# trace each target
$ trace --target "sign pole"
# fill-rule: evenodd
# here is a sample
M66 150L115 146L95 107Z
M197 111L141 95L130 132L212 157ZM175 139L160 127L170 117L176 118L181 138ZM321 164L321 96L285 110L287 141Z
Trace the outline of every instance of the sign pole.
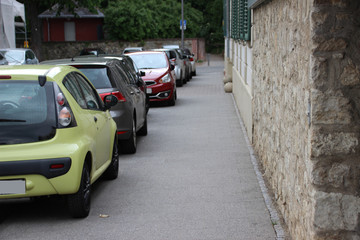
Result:
M184 48L184 0L181 0L181 20L182 18L181 23L181 48Z

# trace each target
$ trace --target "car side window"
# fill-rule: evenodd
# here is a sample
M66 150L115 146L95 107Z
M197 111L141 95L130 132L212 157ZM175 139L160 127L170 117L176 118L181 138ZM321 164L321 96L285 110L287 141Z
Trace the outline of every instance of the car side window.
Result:
M34 59L35 56L34 55L31 51L26 51L26 59L32 59L30 60Z
M127 77L132 85L136 85L136 74L124 61L124 68L122 70L122 74L124 74L124 72L127 76Z
M63 83L66 88L70 93L81 108L86 109L87 107L86 102L83 96L80 88L74 75L70 74L69 74L64 78Z
M176 58L176 54L175 51L170 51L170 59Z
M101 104L97 95L98 95L96 91L86 80L83 76L78 73L74 73L74 75L76 78L83 93L86 103L88 109L93 110L101 110Z
M116 67L118 78L119 76L122 80L122 81L126 83L127 85L132 84L132 83L129 77L124 74L120 66L116 65Z

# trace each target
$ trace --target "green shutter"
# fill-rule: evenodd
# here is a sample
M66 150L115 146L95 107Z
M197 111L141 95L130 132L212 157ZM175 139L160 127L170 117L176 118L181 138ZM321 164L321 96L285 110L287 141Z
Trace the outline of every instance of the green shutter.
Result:
M251 11L248 7L248 0L232 0L232 8L231 33L231 37L234 39L239 39L249 41L250 39L251 16Z

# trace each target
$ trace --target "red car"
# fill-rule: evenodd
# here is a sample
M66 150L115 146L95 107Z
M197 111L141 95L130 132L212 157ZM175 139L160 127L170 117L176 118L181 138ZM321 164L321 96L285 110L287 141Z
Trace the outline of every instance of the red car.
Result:
M145 76L141 76L147 85L147 93L151 102L167 102L171 106L175 105L176 97L177 99L176 90L176 81L174 71L174 67L169 61L167 57L166 53L162 52L148 51L143 51L126 54L126 55L130 56L140 70L140 71L145 72Z

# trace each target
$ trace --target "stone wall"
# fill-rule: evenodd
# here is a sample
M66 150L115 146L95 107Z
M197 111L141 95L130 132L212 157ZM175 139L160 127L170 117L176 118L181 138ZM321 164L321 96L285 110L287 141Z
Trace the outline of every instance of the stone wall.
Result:
M254 9L253 44L253 122L254 126L253 141L255 150L265 171L265 176L274 191L276 202L294 239L311 239L312 220L314 213L314 204L312 196L316 189L311 183L312 162L310 160L311 147L310 142L311 131L308 115L310 100L310 89L309 76L310 72L311 38L309 9L311 8L311 0L295 0L289 1L273 0Z
M160 48L164 45L173 44L181 45L181 39L155 39L151 40L147 40L142 42L133 42L111 41L107 40L103 41L83 42L42 42L42 57L41 61L53 59L70 58L78 55L83 48L102 48L106 52L110 54L121 54L125 47L135 47L140 46L149 49ZM205 60L206 56L205 49L205 40L203 39L193 38L195 39L185 39L184 42L185 47L189 48L195 55L196 59Z
M274 191L276 201L294 239L360 239L360 144L360 22L359 1L343 0L298 0L288 1L272 0L254 9L253 60L253 113L254 133L253 137L254 147L265 171L265 175Z
M315 232L319 239L360 239L360 149L359 145L360 137L360 1L344 0L314 0L314 6L311 18L312 33L311 82L311 115L312 131L310 142L312 148L311 153L312 172L311 181L317 191L314 197L315 208L313 224Z

